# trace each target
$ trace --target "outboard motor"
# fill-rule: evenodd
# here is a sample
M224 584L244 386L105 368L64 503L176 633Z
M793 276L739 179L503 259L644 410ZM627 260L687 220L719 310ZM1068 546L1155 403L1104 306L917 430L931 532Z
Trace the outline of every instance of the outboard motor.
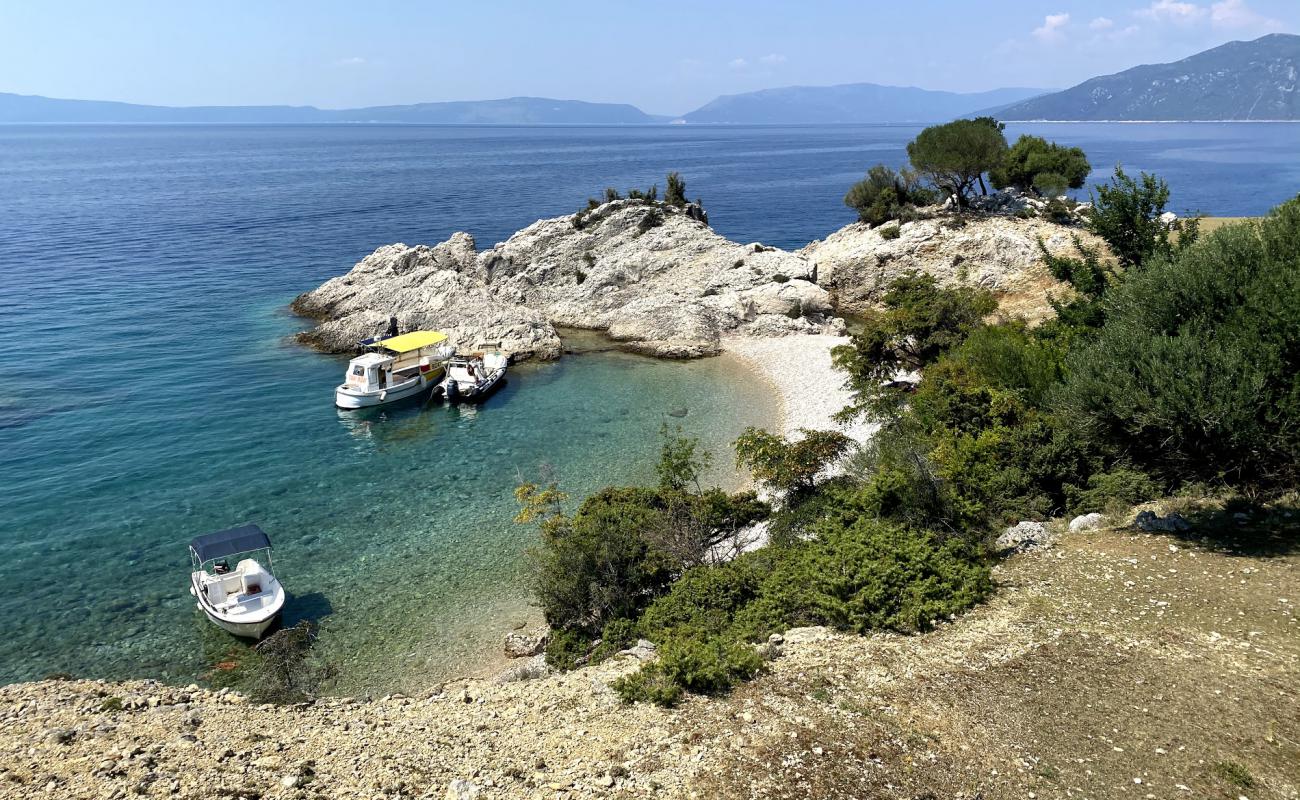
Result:
M384 338L391 338L398 335L398 319L394 316L390 316L387 330Z
M453 403L457 401L459 392L458 388L458 384L455 380L447 379L444 385L444 398L449 402Z

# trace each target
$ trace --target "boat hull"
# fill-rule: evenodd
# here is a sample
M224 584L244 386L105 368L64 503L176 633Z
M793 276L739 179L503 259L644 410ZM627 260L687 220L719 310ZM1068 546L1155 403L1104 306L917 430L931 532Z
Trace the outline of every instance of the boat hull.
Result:
M264 620L256 622L232 622L221 618L199 604L199 606L210 621L232 634L241 638L261 639L267 631L279 621L281 611L277 610L272 616Z
M269 603L260 613L252 614L245 612L237 615L225 614L213 606L202 589L199 579L196 573L191 575L190 593L196 600L196 605L211 622L235 636L253 639L259 639L280 620L286 596L282 586L272 575L271 599Z
M395 389L372 392L361 392L342 385L336 388L335 404L339 409L353 410L391 404L416 397L438 385L438 380L429 378L425 374L408 386L400 386Z
M480 383L470 384L463 382L456 382L456 389L452 391L443 388L444 396L451 402L476 402L484 400L504 382L505 376L505 369L499 369L493 373Z

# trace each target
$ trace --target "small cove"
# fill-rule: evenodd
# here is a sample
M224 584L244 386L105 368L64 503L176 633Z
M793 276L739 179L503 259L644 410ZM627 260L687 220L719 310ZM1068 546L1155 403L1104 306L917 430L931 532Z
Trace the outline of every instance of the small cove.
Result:
M727 445L745 425L771 425L778 408L769 386L729 358L667 363L608 349L597 334L569 334L565 359L516 367L507 386L481 408L407 407L370 415L340 414L329 401L346 359L309 352L290 341L304 323L287 314L287 303L388 241L436 243L459 228L474 232L482 248L541 217L570 212L606 185L647 185L680 168L723 235L795 249L851 220L842 192L875 159L896 161L914 126L642 128L433 128L414 126L11 126L0 129L0 215L8 235L0 237L0 343L17 378L0 386L0 579L9 590L1 595L0 682L63 672L95 677L155 677L186 684L226 658L235 642L199 618L186 591L186 544L193 535L245 522L261 523L277 544L277 566L292 595L286 621L310 617L322 623L321 651L342 670L334 690L359 694L404 690L489 667L507 630L538 615L528 602L521 556L535 532L513 523L515 482L550 471L576 499L602 485L650 480L660 424L680 425L715 454L716 481L735 484ZM1119 159L1168 176L1180 205L1222 214L1259 213L1294 190L1295 142L1291 126L1042 127L1050 136L1086 146L1098 166ZM1233 183L1217 172L1241 167L1213 154L1244 146L1271 155ZM1209 197L1204 186L1234 186L1232 196Z

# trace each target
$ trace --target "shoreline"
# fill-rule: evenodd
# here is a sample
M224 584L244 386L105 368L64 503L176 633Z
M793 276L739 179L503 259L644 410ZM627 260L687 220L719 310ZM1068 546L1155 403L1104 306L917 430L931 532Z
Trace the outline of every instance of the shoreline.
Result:
M851 394L844 386L842 375L832 367L831 348L850 342L849 337L824 334L792 334L779 337L725 337L722 341L723 356L734 359L770 388L778 404L778 433L787 437L797 436L800 429L834 429L846 434L860 444L869 440L879 426L874 423L858 421L845 425L833 420L833 415L849 403Z

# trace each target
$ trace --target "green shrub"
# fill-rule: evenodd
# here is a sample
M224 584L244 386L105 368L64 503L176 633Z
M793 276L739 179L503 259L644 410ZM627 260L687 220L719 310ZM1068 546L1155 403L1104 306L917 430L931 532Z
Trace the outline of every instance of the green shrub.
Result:
M646 702L665 707L675 706L680 700L683 694L681 686L665 673L658 663L653 663L644 666L636 672L616 680L610 685L621 699L626 703Z
M600 642L591 652L588 663L595 664L602 662L633 645L636 640L636 626L632 620L620 618L613 620L606 624L602 630Z
M120 711L124 708L124 701L122 697L118 696L111 696L102 701L99 708L100 712L105 713L112 713Z
M1195 241L1199 230L1195 219L1189 223L1179 222L1171 229L1160 220L1169 198L1168 184L1154 175L1141 173L1139 180L1129 176L1117 165L1110 183L1097 185L1088 227L1105 241L1124 269L1140 268L1157 256L1166 257L1173 255L1175 236L1179 247L1187 247Z
M1252 789L1255 785L1255 780L1247 768L1238 762L1217 762L1213 767L1213 772L1228 783L1240 789Z
M1022 135L1008 151L998 166L989 172L990 181L997 189L1011 186L1027 192L1034 189L1045 195L1055 197L1068 188L1081 189L1092 168L1083 151L1076 147L1065 147L1036 136Z
M894 224L892 225L887 225L876 230L883 240L893 240L898 239L901 235L900 225Z
M675 171L668 174L666 180L666 187L664 202L669 205L677 207L683 207L687 205L687 200L685 194L686 183L679 173Z
M638 234L643 234L654 228L661 226L665 220L664 213L657 208L650 208L641 218L638 222L637 227Z
M838 346L832 352L835 366L848 374L847 382L853 394L853 403L837 416L844 421L869 413L878 418L887 413L903 399L900 388L889 384L899 371L920 369L934 362L940 355L959 344L997 308L997 301L988 290L971 286L941 287L930 274L910 272L894 279L882 298L884 310L863 315L861 330L854 334L850 344Z
M877 226L889 220L909 220L919 218L917 207L938 202L934 192L922 186L918 174L905 169L898 173L881 163L870 168L865 178L852 186L844 198L844 203L858 212L860 221Z
M689 691L701 694L717 694L727 691L739 682L751 679L762 669L763 661L753 647L740 642L728 641L721 637L670 639L660 650L659 670L671 681Z
M566 671L574 669L586 658L591 648L591 640L578 631L571 629L553 629L549 640L545 648L545 660L549 667L559 670Z
M987 596L992 587L989 571L975 547L954 538L941 542L935 535L860 516L849 525L823 524L816 527L816 538L790 550L782 565L764 578L759 597L736 614L733 632L755 639L770 631L808 625L823 625L854 632L885 629L906 632L925 630L941 619L967 609Z
M748 469L756 480L785 495L798 496L811 490L818 474L845 454L853 441L837 431L815 431L801 429L802 438L795 441L749 426L734 443L737 467Z
M548 624L554 629L576 629L595 633L610 619L633 616L647 599L664 590L672 577L672 566L662 554L653 551L642 533L660 522L662 509L655 490L608 488L586 499L571 519L564 519L550 530L544 530L540 545L531 551L533 588Z
M1045 206L1043 213L1049 219L1058 224L1067 225L1073 222L1075 218L1074 213L1075 205L1072 201L1062 200L1058 197L1052 196Z
M1119 505L1127 508L1163 494L1163 487L1144 472L1130 468L1118 467L1106 472L1099 472L1088 477L1086 487L1066 485L1067 509L1073 515L1084 513L1106 511L1110 506Z
M1054 401L1062 416L1078 422L1078 434L1129 454L1133 465L1173 487L1192 480L1266 489L1293 485L1300 473L1300 321L1300 200L1281 205L1264 222L1224 227L1170 257L1158 257L1107 294L1107 319L1096 340L1069 359L1067 379Z
M699 566L683 574L668 593L651 604L639 620L638 629L641 635L653 641L661 642L681 636L687 637L718 636L728 629L736 612L757 597L762 580L772 571L775 556L768 552L756 551L719 565Z

